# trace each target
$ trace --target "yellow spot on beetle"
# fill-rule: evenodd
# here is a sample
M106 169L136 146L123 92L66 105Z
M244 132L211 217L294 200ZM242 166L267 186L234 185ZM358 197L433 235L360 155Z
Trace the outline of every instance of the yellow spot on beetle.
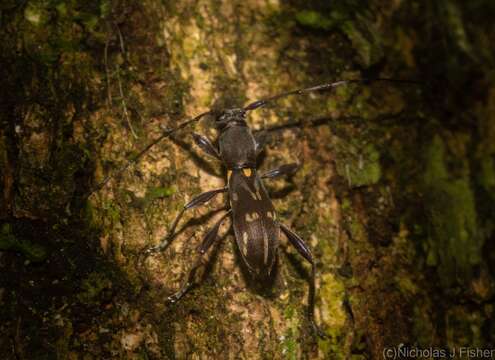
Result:
M244 176L249 177L252 175L252 170L249 168L243 168L242 171L244 175Z
M232 172L232 170L228 170L227 173L227 180L230 179Z

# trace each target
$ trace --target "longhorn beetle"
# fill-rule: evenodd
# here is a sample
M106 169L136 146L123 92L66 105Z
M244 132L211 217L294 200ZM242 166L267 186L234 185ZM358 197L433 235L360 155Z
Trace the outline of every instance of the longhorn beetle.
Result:
M311 265L311 277L309 288L307 316L314 331L321 337L325 336L316 324L314 317L316 267L310 250L300 236L278 221L274 207L261 179L270 179L293 173L297 168L298 164L286 164L262 174L258 174L256 160L263 147L262 141L257 141L246 121L246 113L264 106L270 102L288 96L330 89L344 84L369 81L414 82L414 81L379 78L368 80L364 79L344 80L286 92L264 99L255 101L242 108L232 108L217 112L210 110L184 122L175 128L165 130L162 135L143 149L126 165L119 170L117 174L124 172L131 164L136 162L152 147L163 139L208 115L215 115L215 127L218 133L218 148L205 136L193 133L194 142L207 154L222 162L227 170L227 186L199 194L184 206L173 222L167 235L159 245L148 248L142 253L146 256L166 248L175 235L178 223L186 211L205 204L221 193L228 193L229 205L225 214L208 230L199 247L197 257L187 276L186 280L179 290L167 299L171 302L177 302L192 286L197 269L202 265L203 258L216 239L222 222L231 214L236 241L241 257L249 272L255 279L264 280L268 279L274 270L276 264L280 235L284 234L296 249ZM102 188L114 175L105 178L89 195Z

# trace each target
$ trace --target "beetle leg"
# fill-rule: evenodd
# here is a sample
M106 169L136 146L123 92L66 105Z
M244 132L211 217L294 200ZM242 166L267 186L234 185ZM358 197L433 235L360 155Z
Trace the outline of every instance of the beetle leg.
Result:
M311 252L309 248L301 238L295 233L283 224L280 224L281 230L287 237L290 242L296 249L311 265L312 270L311 273L311 279L309 287L308 302L308 318L316 334L322 338L326 337L325 333L318 327L315 321L314 317L315 295L315 284L316 270L314 261Z
M225 188L217 189L205 192L200 194L194 198L188 203L182 209L173 222L168 232L167 236L163 239L159 245L155 246L149 248L144 251L146 257L152 253L161 251L167 247L170 242L174 237L176 233L176 228L179 222L186 210L194 208L204 204L211 200L215 196L220 193L226 192L229 189Z
M191 269L190 269L185 282L181 287L179 291L168 297L168 301L172 303L176 302L190 289L193 284L194 279L196 272L200 266L204 265L205 255L214 242L217 238L219 228L222 223L229 214L230 214L231 210L222 216L212 228L210 228L204 237L202 242L197 249L198 253L196 258Z
M206 153L211 156L215 157L216 159L221 160L221 158L217 149L211 142L208 138L199 134L195 133L193 133L193 138L196 144Z
M299 168L299 164L295 163L290 163L292 164L285 164L277 168L271 170L261 175L261 179L262 178L270 179L285 175L291 175L295 173L298 169Z

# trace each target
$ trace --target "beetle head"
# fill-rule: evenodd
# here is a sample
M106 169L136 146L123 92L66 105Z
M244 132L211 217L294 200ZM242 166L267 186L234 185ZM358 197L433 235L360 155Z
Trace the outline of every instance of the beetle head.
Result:
M220 112L215 116L215 125L218 130L222 130L228 127L236 125L239 126L246 126L246 111L241 108L234 108L232 109L227 109Z

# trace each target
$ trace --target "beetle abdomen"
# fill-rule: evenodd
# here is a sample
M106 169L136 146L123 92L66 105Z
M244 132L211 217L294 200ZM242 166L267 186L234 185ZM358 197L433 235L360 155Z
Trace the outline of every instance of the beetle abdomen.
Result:
M255 169L241 169L232 171L229 180L229 193L231 204L234 230L237 244L239 248L241 256L249 270L256 277L269 277L275 263L277 252L280 230L272 203L257 174Z

